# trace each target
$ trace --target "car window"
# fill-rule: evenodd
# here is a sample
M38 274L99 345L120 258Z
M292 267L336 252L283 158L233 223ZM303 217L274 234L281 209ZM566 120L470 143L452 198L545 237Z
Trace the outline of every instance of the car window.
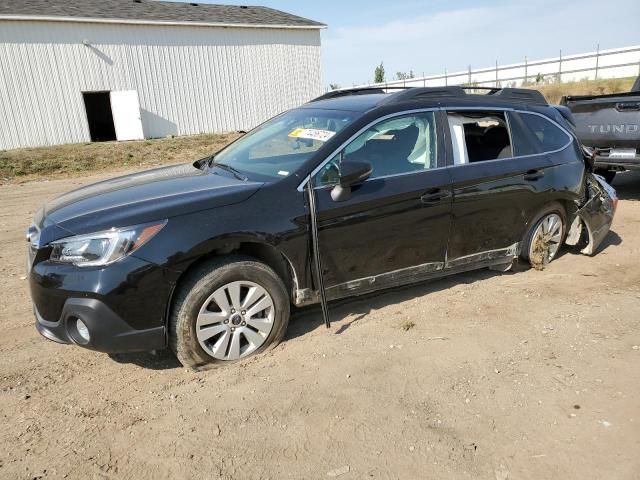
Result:
M539 154L543 152L541 146L530 130L524 123L520 115L514 112L508 112L509 124L511 131L511 136L513 144L514 156L516 157Z
M568 145L571 139L571 137L549 120L542 116L530 113L523 112L519 112L519 115L526 128L530 131L533 140L541 151L548 152L558 150Z
M437 143L434 112L425 112L419 114L396 117L379 122L359 135L329 161L315 177L315 184L319 186L336 184L338 180L340 162L352 160L369 162L372 166L372 173L370 179L425 170L436 167L437 163L436 147Z
M467 111L463 112L448 112L448 122L451 134L455 166L477 162L507 158L511 158L513 154L508 126L503 112L487 111Z
M268 121L250 132L215 155L213 165L229 166L251 178L268 179L286 177L295 171L319 149L335 135L357 118L361 114L344 111L300 108L288 111Z

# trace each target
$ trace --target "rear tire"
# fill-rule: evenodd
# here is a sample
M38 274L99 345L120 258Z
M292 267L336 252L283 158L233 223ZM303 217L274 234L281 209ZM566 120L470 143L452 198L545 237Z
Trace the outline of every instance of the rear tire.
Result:
M169 322L169 346L183 366L196 370L201 370L231 363L260 353L278 344L285 334L289 319L289 300L284 283L272 269L250 257L238 256L229 256L208 261L189 274L175 294Z
M566 213L562 205L558 203L553 203L544 208L535 218L522 243L521 256L524 260L528 261L533 268L541 270L556 257L564 241L566 233Z

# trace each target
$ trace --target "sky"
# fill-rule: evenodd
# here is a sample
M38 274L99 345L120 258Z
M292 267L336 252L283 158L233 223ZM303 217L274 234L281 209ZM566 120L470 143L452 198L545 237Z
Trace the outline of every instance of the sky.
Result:
M328 28L322 31L322 74L325 87L332 83L344 87L371 82L375 66L384 61L388 81L398 72L413 70L416 76L442 74L445 69L450 72L496 65L523 62L526 55L531 60L557 57L560 50L566 55L595 51L598 44L603 49L640 45L640 0L618 0L611 2L600 0L532 0L525 1L471 0L422 0L312 1L258 0L247 4L268 6L327 24ZM242 4L223 0L202 3Z

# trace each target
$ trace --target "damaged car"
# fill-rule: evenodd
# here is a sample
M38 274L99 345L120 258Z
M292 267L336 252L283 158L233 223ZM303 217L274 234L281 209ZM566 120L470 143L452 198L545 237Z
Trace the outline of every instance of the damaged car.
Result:
M156 169L108 180L70 192L44 205L27 231L29 282L38 332L50 340L103 352L124 352L171 348L183 365L196 369L229 363L254 355L276 345L285 335L291 307L319 303L329 326L328 301L482 268L506 271L520 258L539 269L553 260L565 243L591 256L609 231L617 203L615 191L601 178L592 174L593 159L576 138L568 110L548 105L541 93L523 89L473 89L445 87L393 89L365 88L334 91L269 120L215 154L192 163Z

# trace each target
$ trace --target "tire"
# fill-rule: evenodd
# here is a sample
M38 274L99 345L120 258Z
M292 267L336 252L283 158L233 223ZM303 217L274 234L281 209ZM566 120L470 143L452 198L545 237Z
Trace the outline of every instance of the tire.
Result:
M521 252L521 258L529 263L533 268L541 270L556 257L564 241L566 233L566 212L562 205L558 203L552 203L539 212L534 219L523 240ZM556 223L549 223L552 219L559 223L560 228L558 232L551 235L546 231L549 225L554 233Z
M616 175L617 171L613 170L601 169L596 169L594 173L603 177L607 183L611 184L613 181Z
M277 345L282 339L288 326L290 302L284 283L270 267L250 257L240 256L229 256L214 259L203 264L188 275L175 294L169 321L169 346L183 366L196 370L202 370L235 362L260 353ZM234 306L240 307L239 313Z

